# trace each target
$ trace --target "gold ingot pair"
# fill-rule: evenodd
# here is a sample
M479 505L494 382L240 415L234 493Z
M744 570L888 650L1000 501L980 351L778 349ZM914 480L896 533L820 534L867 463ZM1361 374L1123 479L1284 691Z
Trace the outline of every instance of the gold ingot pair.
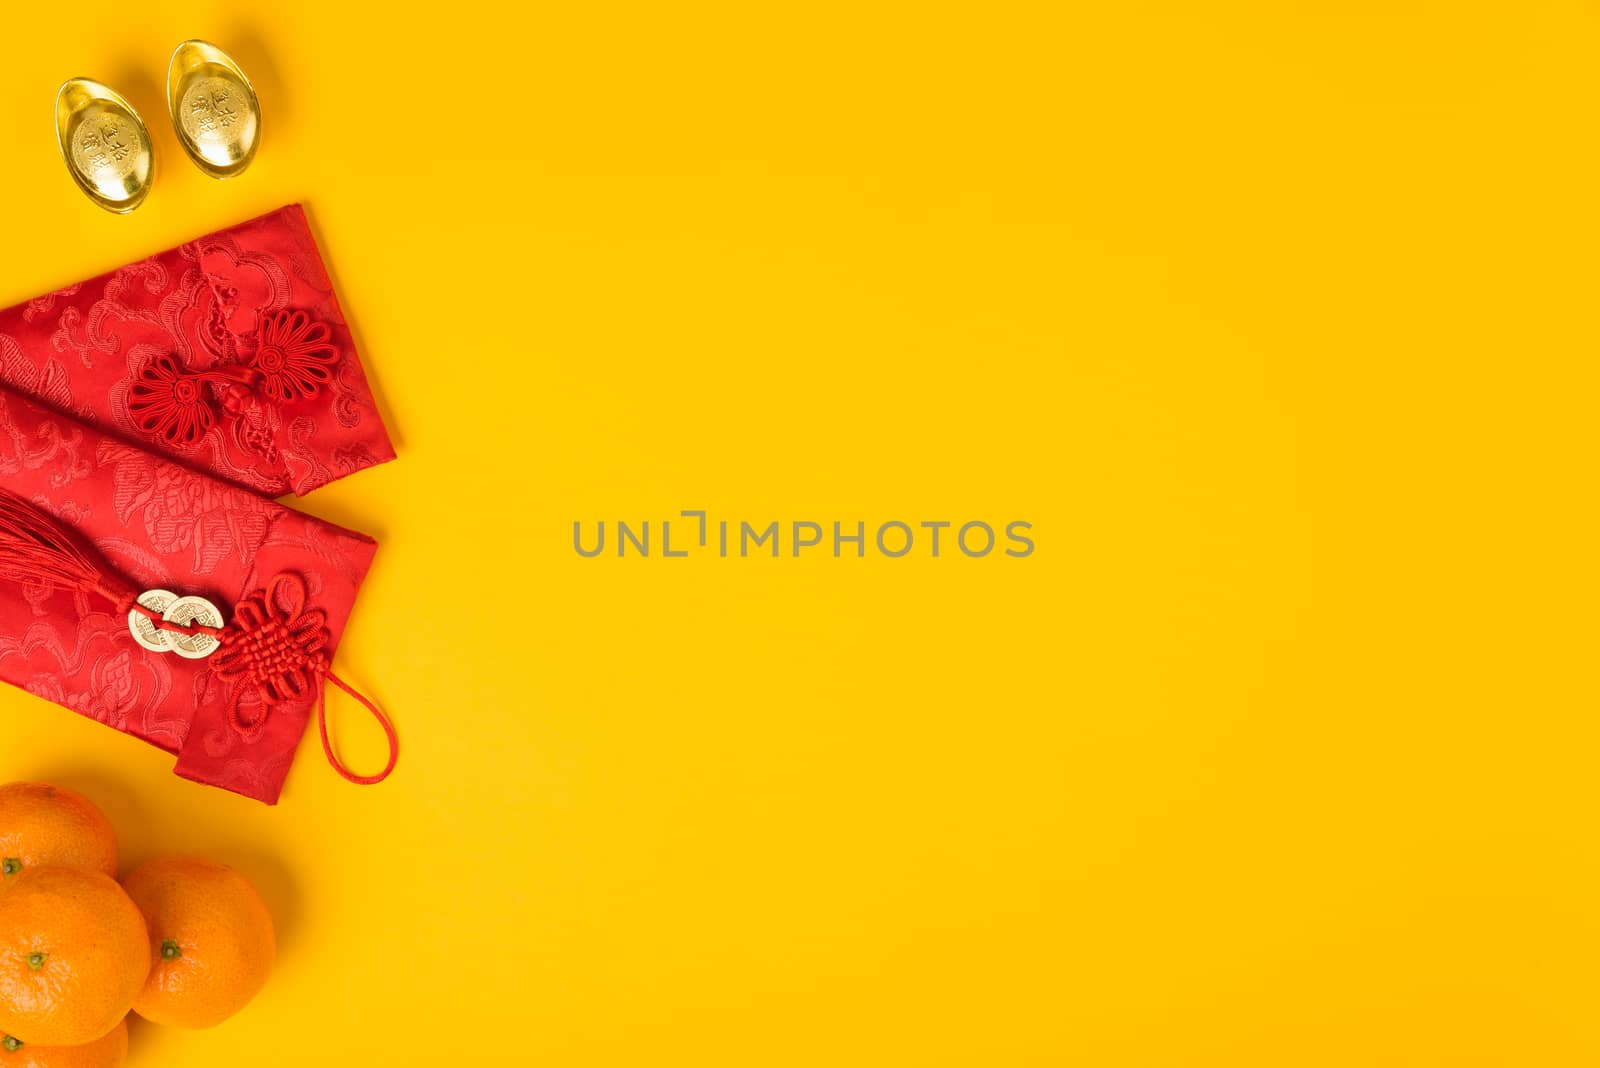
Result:
M125 98L100 82L75 77L62 84L56 99L55 116L58 144L70 174L86 195L102 208L120 215L135 210L148 194L155 174L153 144L143 120ZM222 50L204 41L189 40L176 47L169 64L167 86L169 116L181 145L199 168L213 178L226 179L242 173L253 160L260 141L261 114L253 86L238 65Z

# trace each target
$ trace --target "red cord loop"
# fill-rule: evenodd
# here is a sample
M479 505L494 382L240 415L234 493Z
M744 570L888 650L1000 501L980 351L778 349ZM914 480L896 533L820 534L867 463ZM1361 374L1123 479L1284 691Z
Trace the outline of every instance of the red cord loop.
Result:
M138 603L137 600L131 600L124 604L118 604L118 611L125 611L142 615L158 630L190 636L202 634L220 639L226 632L227 627L213 627L197 622L185 624L164 619L163 614Z
M346 683L330 670L324 669L322 673L326 679L360 702L372 715L385 733L389 753L387 762L383 769L375 775L363 776L351 772L339 759L332 746L327 726L325 689L319 696L318 713L319 732L326 758L335 771L347 780L358 785L372 785L381 782L389 776L397 764L399 752L399 742L397 733L391 722L375 703Z
M307 608L305 584L298 574L284 573L273 578L267 587L241 600L221 638L221 649L212 657L212 666L218 677L239 681L229 713L233 727L248 739L261 731L273 707L300 702L317 692L319 733L326 757L336 772L353 783L369 785L385 780L398 761L398 737L390 721L374 703L333 674L325 650L329 640L325 614L319 609ZM325 679L354 697L375 717L385 734L389 749L388 763L377 775L363 776L351 772L336 755L327 729Z

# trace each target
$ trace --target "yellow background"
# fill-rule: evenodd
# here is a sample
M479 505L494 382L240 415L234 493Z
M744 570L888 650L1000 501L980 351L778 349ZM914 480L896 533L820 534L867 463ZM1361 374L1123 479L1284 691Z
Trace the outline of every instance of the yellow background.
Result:
M340 655L340 670L389 707L405 737L400 772L381 788L347 787L307 744L276 810L177 780L162 753L17 692L0 694L0 779L47 777L86 789L110 810L132 860L175 849L230 859L260 880L282 924L282 967L257 1004L210 1034L135 1029L134 1067L305 1063L761 1066L1590 1066L1600 1059L1600 826L1594 417L1600 273L1600 11L1592 2L700 3L349 5L310 3L8 4L0 40L0 304L26 298L298 198L308 203L402 457L316 493L303 507L377 535L383 547ZM737 521L1031 520L1032 558L582 560L571 550L572 521L663 519L689 507ZM256 79L266 116L261 157L236 183L208 181L178 153L158 89L170 47L191 35L228 47ZM119 86L150 119L161 160L154 196L128 219L96 211L67 180L49 125L55 86L79 73ZM347 702L336 710L353 764L380 759L375 735Z

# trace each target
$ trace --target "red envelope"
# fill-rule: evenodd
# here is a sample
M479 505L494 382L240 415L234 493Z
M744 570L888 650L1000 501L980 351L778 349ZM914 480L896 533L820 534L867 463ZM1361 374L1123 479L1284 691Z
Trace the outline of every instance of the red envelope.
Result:
M0 487L68 529L133 590L162 589L205 597L232 619L277 614L284 626L278 631L330 662L376 548L372 539L292 510L57 414L0 386ZM274 804L320 692L323 679L307 672L266 681L249 676L254 650L223 645L230 655L194 660L142 648L131 635L128 614L103 596L0 573L0 679L176 754L176 773Z
M306 492L352 472L395 458L394 451L375 405L359 357L301 207L293 205L0 313L0 384L85 423L193 468L267 496Z

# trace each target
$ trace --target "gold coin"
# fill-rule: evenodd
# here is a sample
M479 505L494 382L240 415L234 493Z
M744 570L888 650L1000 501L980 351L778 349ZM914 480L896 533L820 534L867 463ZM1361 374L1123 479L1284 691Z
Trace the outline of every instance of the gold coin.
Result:
M129 611L129 629L136 642L149 651L163 653L172 651L168 633L157 628L152 620L137 611ZM179 596L167 590L154 589L143 592L137 599L139 604L155 612L164 613Z
M163 617L166 621L182 624L198 623L210 627L219 628L224 625L223 615L210 601L197 596L185 596L177 599L165 610ZM175 652L188 659L203 659L215 651L220 645L218 638L204 634L185 635L168 631L164 634Z

